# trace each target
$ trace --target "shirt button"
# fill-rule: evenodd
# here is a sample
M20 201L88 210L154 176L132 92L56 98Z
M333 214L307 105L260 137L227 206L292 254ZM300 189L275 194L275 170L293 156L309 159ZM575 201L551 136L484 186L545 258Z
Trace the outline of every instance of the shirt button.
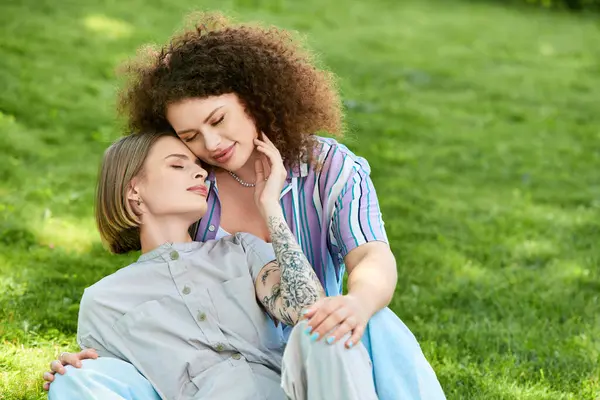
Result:
M225 348L225 347L222 343L218 343L215 348L216 348L217 351L222 352Z
M197 316L198 321L203 322L206 320L206 314L203 312L199 312Z
M177 251L172 251L170 254L170 258L173 260L177 260L179 257L179 255Z
M215 226L214 225L210 225L208 229L209 229L209 231L213 232L215 230Z
M186 286L185 285L182 291L182 292L184 295L188 295L191 291L190 287Z
M234 353L236 354L233 354L232 358L235 360L239 360L241 359L241 355L238 353Z

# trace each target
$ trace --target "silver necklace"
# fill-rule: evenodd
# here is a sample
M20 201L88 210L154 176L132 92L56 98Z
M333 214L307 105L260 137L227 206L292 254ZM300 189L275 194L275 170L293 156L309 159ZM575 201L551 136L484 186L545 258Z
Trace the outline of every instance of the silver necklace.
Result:
M228 171L231 176L239 183L243 186L246 187L254 187L257 185L254 183L249 183L244 181L232 171Z

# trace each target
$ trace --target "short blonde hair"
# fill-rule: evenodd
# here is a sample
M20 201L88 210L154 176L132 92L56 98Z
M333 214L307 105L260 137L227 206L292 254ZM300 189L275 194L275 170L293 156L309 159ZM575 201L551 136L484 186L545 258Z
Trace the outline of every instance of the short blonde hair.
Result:
M162 132L158 133L136 133L122 138L115 142L105 151L98 177L95 208L96 223L102 240L112 253L121 254L141 249L140 238L139 219L131 208L127 195L131 181L142 174L145 161L153 145L161 138L165 136L174 136L173 133Z

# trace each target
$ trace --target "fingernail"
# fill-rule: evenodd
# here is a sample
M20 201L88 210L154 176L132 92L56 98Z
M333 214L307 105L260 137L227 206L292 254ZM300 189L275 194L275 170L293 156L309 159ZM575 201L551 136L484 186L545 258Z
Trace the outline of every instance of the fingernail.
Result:
M353 342L348 342L347 347L349 349L351 349L353 346Z
M307 309L303 310L302 310L300 314L303 316L309 313L309 310Z
M319 333L316 332L311 335L310 340L314 342L319 338Z
M327 342L328 344L332 344L335 339L335 337L333 336L331 336L327 338Z
M305 329L305 333L307 334L310 334L312 330L312 327L310 325Z

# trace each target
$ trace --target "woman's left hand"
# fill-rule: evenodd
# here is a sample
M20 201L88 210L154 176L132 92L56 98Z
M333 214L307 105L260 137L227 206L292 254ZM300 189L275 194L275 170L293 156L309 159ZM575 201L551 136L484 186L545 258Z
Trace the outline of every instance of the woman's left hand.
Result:
M351 336L345 343L346 348L350 348L358 343L361 339L368 321L370 317L367 311L362 307L358 298L350 294L323 298L310 307L304 315L303 318L308 320L309 327L306 333L312 335L315 340L325 339L327 343L332 344L344 337L347 333L352 332Z
M255 189L255 202L261 212L264 207L270 207L275 205L279 205L279 198L287 177L287 171L284 165L280 152L263 132L263 140L255 139L256 150L260 152L260 156L255 163L256 182Z

